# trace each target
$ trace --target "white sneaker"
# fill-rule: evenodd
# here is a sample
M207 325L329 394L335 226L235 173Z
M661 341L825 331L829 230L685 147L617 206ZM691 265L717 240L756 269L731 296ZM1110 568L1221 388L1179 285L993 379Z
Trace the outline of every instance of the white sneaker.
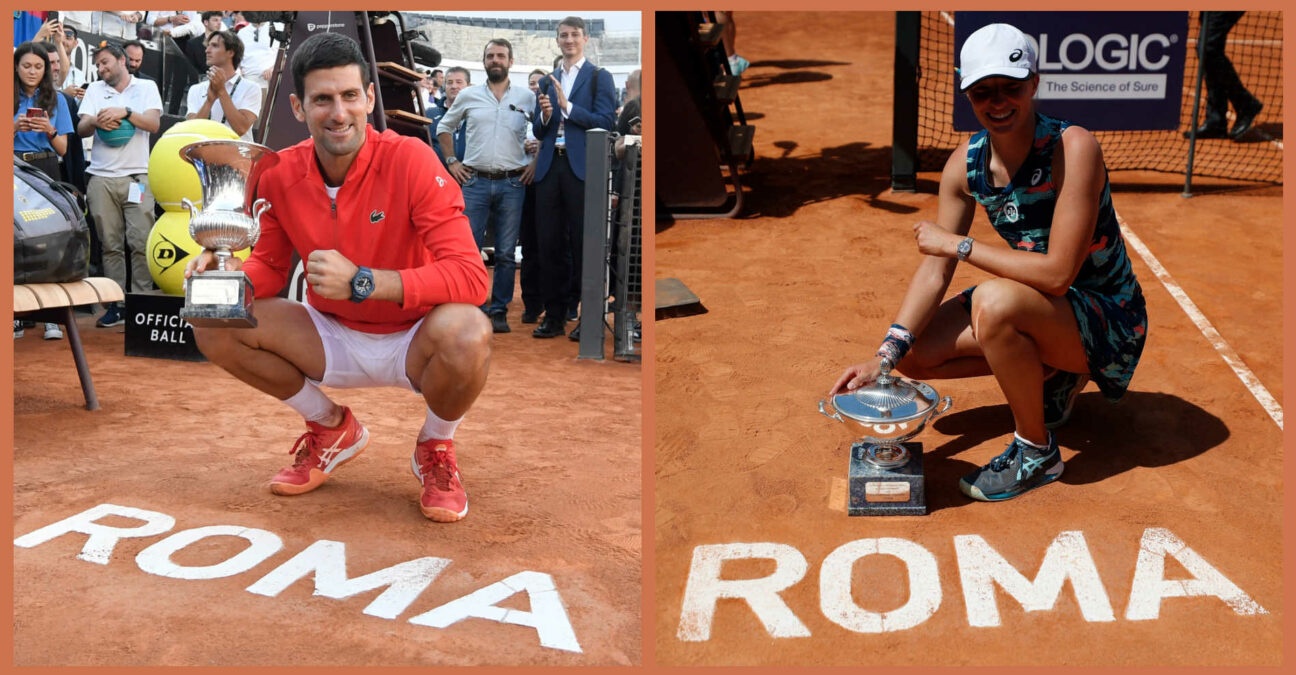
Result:
M23 337L25 333L21 320L14 320L14 339L19 339Z
M44 326L45 326L43 338L46 340L56 340L61 339L65 336L57 323L45 323Z

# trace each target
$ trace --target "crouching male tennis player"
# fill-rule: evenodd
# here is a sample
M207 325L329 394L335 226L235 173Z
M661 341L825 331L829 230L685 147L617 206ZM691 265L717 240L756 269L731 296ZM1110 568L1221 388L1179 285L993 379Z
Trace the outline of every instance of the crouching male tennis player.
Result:
M255 289L257 328L194 328L197 346L209 360L251 386L283 401L304 417L307 429L291 450L296 460L270 480L275 495L299 495L320 487L335 469L363 452L370 436L349 408L333 402L318 388L396 386L422 393L428 409L412 458L412 469L422 484L420 507L427 519L455 522L467 514L467 497L459 475L453 441L454 431L486 383L492 326L478 307L487 299L488 277L471 231L458 183L448 176L428 144L388 131L378 134L365 119L375 106L375 92L363 54L353 40L335 33L320 33L304 41L290 62L295 90L290 99L295 118L306 124L312 138L279 152L280 161L263 173L255 192L273 205L262 217L260 238L247 262L228 261L245 272ZM276 297L289 278L294 249L305 263L306 304ZM186 268L186 276L214 267L214 253L206 250Z

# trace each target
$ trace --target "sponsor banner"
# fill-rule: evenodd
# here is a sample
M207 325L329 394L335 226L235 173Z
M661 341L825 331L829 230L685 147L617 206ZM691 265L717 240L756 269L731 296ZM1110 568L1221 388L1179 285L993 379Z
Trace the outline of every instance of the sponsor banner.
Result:
M1188 12L966 12L955 13L955 64L959 64L959 49L969 35L989 23L1010 23L1031 37L1037 49L1040 84L1037 95L1037 109L1044 114L1065 119L1091 130L1169 130L1178 129L1184 82L1188 24ZM955 77L954 126L957 131L977 131L981 128L965 95L958 91Z

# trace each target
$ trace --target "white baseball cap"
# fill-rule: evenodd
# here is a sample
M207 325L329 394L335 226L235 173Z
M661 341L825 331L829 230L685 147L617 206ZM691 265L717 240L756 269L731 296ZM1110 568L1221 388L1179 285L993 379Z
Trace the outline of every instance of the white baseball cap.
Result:
M1009 24L997 23L987 25L977 30L966 39L960 51L960 91L965 90L984 78L998 76L1021 80L1029 78L1036 70L1037 55L1033 42L1020 30Z

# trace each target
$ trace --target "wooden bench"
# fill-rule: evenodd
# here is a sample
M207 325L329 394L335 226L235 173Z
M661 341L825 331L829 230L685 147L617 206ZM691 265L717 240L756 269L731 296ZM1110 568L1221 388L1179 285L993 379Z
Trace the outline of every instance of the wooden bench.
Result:
M123 301L125 297L122 288L111 279L100 277L90 277L79 281L60 283L15 284L14 289L14 314L16 319L30 319L41 322L58 323L64 327L78 373L85 398L87 410L97 410L99 405L77 328L74 311L74 306Z

